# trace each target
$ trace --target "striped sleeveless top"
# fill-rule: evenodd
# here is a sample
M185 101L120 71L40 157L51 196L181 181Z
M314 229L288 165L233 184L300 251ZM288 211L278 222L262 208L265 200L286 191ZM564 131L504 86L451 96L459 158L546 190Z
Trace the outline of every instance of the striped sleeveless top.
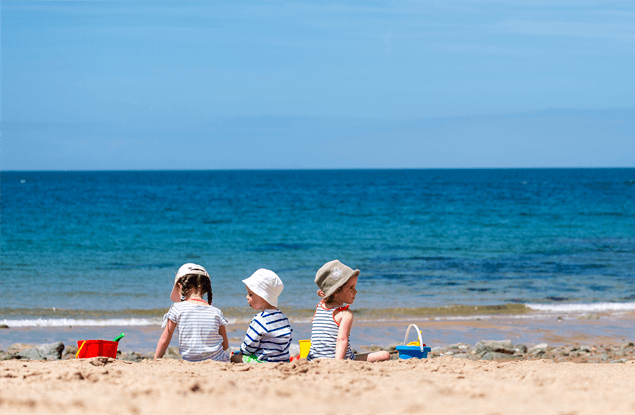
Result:
M334 319L334 312L340 310L344 310L348 309L349 305L327 309L321 301L317 306L312 322L311 345L307 360L311 360L321 358L335 358L337 337L338 336L339 326ZM345 358L353 360L355 356L350 346L350 338L346 353Z

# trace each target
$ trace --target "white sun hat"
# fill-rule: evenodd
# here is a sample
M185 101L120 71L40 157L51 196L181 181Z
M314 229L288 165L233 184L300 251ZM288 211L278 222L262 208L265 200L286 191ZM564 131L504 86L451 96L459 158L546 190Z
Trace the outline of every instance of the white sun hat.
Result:
M284 288L284 286L277 274L270 270L264 269L259 269L248 278L242 281L251 291L266 301L272 306L277 307L278 302L278 298Z
M173 302L177 302L181 301L181 293L179 288L177 285L178 280L183 276L192 274L195 275L201 275L209 277L209 275L205 269L201 266L193 263L187 263L180 267L175 277L173 289L170 297Z

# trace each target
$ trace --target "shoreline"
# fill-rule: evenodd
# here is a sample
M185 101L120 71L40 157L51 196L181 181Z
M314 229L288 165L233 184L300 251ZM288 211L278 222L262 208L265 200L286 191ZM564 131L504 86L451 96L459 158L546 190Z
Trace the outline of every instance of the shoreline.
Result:
M474 345L481 340L500 340L509 339L515 344L525 344L530 347L537 344L546 343L552 346L595 344L619 344L635 340L635 313L619 315L596 315L571 317L551 316L544 318L518 318L514 316L496 316L483 319L462 319L444 318L391 321L355 321L350 338L352 346L359 350L372 347L386 348L403 343L407 327L410 323L414 323L420 328L424 342L431 347L443 347L460 342ZM105 326L43 327L32 327L0 329L0 349L5 349L15 343L36 344L62 341L66 346L75 344L80 340L97 339L110 340L123 331L126 335L120 343L120 350L144 353L154 350L162 331L159 325L152 326ZM228 336L231 348L237 348L241 343L248 323L228 324ZM298 340L310 338L311 323L292 321L293 335L293 343L297 344ZM173 336L171 346L178 346L178 336ZM414 340L414 332L411 332L409 341Z

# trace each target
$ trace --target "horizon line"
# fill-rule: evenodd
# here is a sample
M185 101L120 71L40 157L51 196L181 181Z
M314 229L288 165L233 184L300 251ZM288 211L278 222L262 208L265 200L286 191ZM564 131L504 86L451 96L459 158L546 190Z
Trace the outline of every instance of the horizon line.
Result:
M594 166L589 167L432 167L428 168L426 167L372 168L230 168L208 169L110 169L94 170L72 169L46 170L4 170L0 169L0 174L5 173L36 173L87 172L191 172L221 172L225 171L230 172L265 171L403 171L426 170L597 170L620 169L635 169L635 166L610 167Z

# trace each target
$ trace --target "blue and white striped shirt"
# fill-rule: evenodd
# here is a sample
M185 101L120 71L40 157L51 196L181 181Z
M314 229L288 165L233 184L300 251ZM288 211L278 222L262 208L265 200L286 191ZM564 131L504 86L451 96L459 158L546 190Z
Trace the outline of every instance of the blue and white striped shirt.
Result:
M223 338L219 333L220 325L226 325L227 321L224 317L222 311L214 306L202 304L193 304L186 301L174 303L164 317L164 327L167 323L167 319L175 322L179 337L179 352L184 360L191 361L213 360L229 362L229 353L223 349Z
M319 358L336 358L336 348L339 326L335 321L334 316L334 312L340 310L346 310L349 306L331 308L327 309L322 301L316 306L316 311L312 320L311 345L307 360L311 360ZM354 359L355 357L350 345L350 334L345 359Z
M245 337L240 349L242 354L249 355L255 355L260 361L275 362L287 362L290 358L289 350L292 337L292 329L286 316L280 311L276 309L274 310L265 310L254 316L245 335Z

